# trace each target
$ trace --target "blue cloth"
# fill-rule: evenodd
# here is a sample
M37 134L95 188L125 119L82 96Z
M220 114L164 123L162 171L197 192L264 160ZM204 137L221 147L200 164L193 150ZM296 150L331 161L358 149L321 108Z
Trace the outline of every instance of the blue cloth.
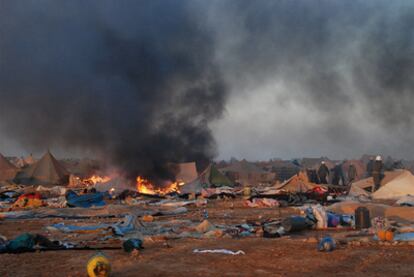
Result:
M123 236L126 233L130 232L134 230L134 217L130 215L128 215L123 222L121 222L113 224L106 224L92 225L84 226L66 225L63 223L59 223L51 225L51 227L55 228L63 232L67 233L79 231L96 231L94 230L113 228L115 234L119 236Z
M106 205L105 200L104 202L104 197L106 193L99 192L95 193L90 193L82 195L78 195L74 192L72 191L68 191L66 195L67 205L70 207L76 207L89 208L95 206L102 206Z
M414 233L412 232L410 233L405 233L395 234L394 237L394 241L414 241Z

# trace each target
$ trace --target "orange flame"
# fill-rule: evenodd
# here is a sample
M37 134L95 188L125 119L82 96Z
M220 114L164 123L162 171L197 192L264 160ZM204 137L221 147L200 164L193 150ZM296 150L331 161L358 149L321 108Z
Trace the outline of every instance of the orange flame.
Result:
M94 175L89 178L85 179L82 180L83 183L91 185L96 185L98 183L105 183L110 181L112 179L108 176L106 176L102 177L97 175Z
M136 180L137 184L137 191L143 194L154 195L164 195L175 192L179 192L179 187L185 183L183 182L174 182L170 184L167 186L160 188L155 187L150 181L140 176L138 176Z

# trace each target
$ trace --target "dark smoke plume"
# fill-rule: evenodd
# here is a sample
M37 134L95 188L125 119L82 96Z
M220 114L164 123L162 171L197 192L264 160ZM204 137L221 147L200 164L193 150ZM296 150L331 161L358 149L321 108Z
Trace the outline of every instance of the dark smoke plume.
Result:
M306 145L313 148L316 155L343 156L349 154L360 155L365 151L386 151L390 154L404 156L408 153L414 154L411 137L414 133L414 115L411 111L414 100L414 3L410 1L331 1L283 1L254 1L241 0L237 1L217 1L211 12L218 19L216 23L222 66L232 90L243 90L252 95L264 87L276 87L272 92L269 88L266 96L272 95L281 100L273 105L275 110L291 106L303 108L305 112L298 110L308 122L313 124L309 128L303 127L299 134L303 138L296 146L296 155L301 156ZM291 121L283 130L277 130L271 135L277 138L289 133L299 122ZM287 136L277 148L280 152L294 142ZM283 115L273 120L261 119L270 123L285 120ZM259 138L261 133L256 130L254 134ZM312 144L312 139L320 142Z
M239 152L251 151L263 153L261 159L268 152L288 157L310 154L331 156L360 155L364 152L396 154L401 156L412 155L414 82L414 4L410 1L346 1L332 0L298 1L238 0L184 1L42 1L1 1L0 14L0 131L25 145L39 149L58 147L89 150L102 154L112 163L135 175L135 169L150 175L155 172L153 168L170 161L207 160L215 156L215 145L209 127L228 107L226 90L231 91L230 100L238 100L230 117L244 116L241 124L225 125L220 136L226 138L220 146ZM250 103L255 97L264 99ZM272 107L265 111L261 105Z
M2 1L0 11L0 123L2 132L23 144L37 150L52 147L87 150L99 154L109 164L124 170L129 177L136 177L138 173L151 178L170 178L164 166L168 162L193 161L206 162L215 156L215 144L208 123L220 117L224 108L226 96L226 88L214 59L214 43L211 32L198 13L196 2L168 1Z

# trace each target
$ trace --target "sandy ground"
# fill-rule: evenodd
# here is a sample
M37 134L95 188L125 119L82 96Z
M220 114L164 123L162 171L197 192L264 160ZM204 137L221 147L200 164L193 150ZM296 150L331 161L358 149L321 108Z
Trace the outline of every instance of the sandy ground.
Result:
M112 276L275 276L413 276L414 268L414 246L405 245L389 246L368 245L362 246L341 245L334 251L329 253L317 252L315 241L309 242L304 238L311 237L320 238L326 233L313 231L288 237L269 239L257 237L234 239L227 238L213 239L182 239L148 243L138 256L133 256L121 250L104 250L103 252L111 261L113 272ZM86 261L95 254L96 250L66 250L15 254L0 254L0 276L86 276ZM209 204L208 209L212 224L242 222L246 220L257 220L271 217L275 218L293 213L292 209L286 208L282 209L272 208L262 209L244 208L230 202L217 202ZM23 232L40 233L51 237L44 227L60 220L41 219L34 220L0 221L0 234L12 238ZM244 250L245 255L232 256L220 254L193 254L194 248L205 249L223 248L231 250ZM202 210L194 208L189 214L182 216L182 218L197 219ZM88 221L88 223L95 223L98 221Z

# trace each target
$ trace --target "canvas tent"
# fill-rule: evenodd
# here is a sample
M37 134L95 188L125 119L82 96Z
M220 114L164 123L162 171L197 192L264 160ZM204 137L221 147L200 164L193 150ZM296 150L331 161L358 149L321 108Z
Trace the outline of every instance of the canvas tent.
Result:
M176 167L177 173L175 177L177 182L183 182L185 183L190 182L194 180L198 177L198 174L196 168L196 163L194 162L189 162L187 163L183 163L173 164L174 167Z
M414 176L410 172L406 170L402 170L401 174L397 176L390 181L386 183L371 195L373 199L397 199L404 196L410 195L414 195Z
M16 167L11 163L0 153L0 181L4 181L13 180L15 177L18 171L17 167Z
M300 193L304 193L308 191L313 189L318 186L322 186L310 182L308 177L306 173L302 171L300 172L281 184L277 185L275 185L275 189L282 190L282 189L289 192Z
M369 178L365 178L356 182L352 184L349 193L349 195L354 196L365 195L369 195L368 190L369 192L373 184L373 179L374 178L370 177ZM396 170L394 171L387 171L384 173L384 177L381 182L381 187L388 183L392 180L396 178L405 172L404 170Z
M228 178L224 175L213 165L209 165L206 170L201 173L199 177L198 177L192 181L185 184L180 187L180 194L187 194L194 193L198 194L201 193L202 189L206 188L215 187L233 187L234 183Z
M15 180L17 184L18 183L26 185L42 185L47 186L60 185L67 184L69 175L68 171L54 158L52 154L48 151L41 159L33 164L26 168L17 175Z

